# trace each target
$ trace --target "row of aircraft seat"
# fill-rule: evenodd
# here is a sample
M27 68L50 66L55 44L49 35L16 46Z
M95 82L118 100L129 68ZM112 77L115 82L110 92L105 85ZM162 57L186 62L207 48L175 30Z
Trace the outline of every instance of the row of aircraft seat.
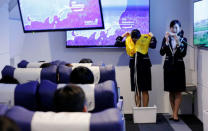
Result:
M57 131L57 130L64 131L72 130L81 131L104 131L108 130L117 131L125 131L124 124L125 126L124 118L122 113L123 99L118 100L118 90L115 77L115 67L110 65L101 65L90 63L71 63L72 66L66 66L67 62L57 60L50 62L50 66L44 68L40 68L44 62L29 62L23 59L17 66L18 68L10 66L5 66L1 73L2 73L2 77L12 78L16 79L20 83L16 84L8 84L0 83L0 115L4 115L14 120L18 125L22 131L46 131L44 130ZM73 69L79 66L84 66L90 69L94 76L94 84L78 84L78 86L82 88L86 96L87 105L88 113L78 112L62 112L58 113L54 112L54 105L53 100L54 94L56 90L63 87L69 83L70 75Z
M121 113L118 109L114 108L110 108L100 112L95 113L91 113L75 112L74 113L66 112L54 113L56 112L45 112L31 111L19 106L15 106L9 109L6 105L0 105L0 115L3 115L8 117L15 121L22 131L47 131L45 130L54 131L106 131L123 131L124 129L124 121L123 117Z

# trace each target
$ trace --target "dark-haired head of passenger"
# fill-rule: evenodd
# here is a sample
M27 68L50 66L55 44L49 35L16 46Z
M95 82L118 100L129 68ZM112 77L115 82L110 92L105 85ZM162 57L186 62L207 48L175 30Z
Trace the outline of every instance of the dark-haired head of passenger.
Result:
M0 83L11 84L19 84L18 80L15 79L15 78L7 76L4 76L4 78L3 76L1 80L0 78Z
M0 131L20 131L20 130L16 123L12 120L7 117L3 116L0 116Z
M56 91L54 95L54 99L55 111L58 112L87 112L86 102L85 95L84 91L78 86L72 85L68 85L64 87L57 90Z
M134 29L133 31L132 29L131 36L131 37L134 43L136 43L136 42L141 36L141 34L139 30L138 29Z
M39 67L42 68L46 68L51 66L51 63L44 63Z
M81 59L79 63L92 63L94 62L90 59L88 58L84 58L82 59Z
M69 82L73 84L93 84L94 82L94 76L90 69L89 69L86 67L80 66L74 69L73 70L70 75L70 79Z

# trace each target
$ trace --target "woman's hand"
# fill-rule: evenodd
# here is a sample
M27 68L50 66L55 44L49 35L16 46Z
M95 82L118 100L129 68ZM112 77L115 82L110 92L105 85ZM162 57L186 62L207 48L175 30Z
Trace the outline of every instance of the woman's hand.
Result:
M130 34L131 33L127 32L123 34L122 37L126 37L130 35Z
M137 50L133 49L129 51L131 52L130 53L133 55L137 52L135 51Z
M152 32L148 32L150 33L148 34L151 38L152 37L154 36Z
M169 43L169 39L170 33L168 32L167 31L165 35L166 43Z

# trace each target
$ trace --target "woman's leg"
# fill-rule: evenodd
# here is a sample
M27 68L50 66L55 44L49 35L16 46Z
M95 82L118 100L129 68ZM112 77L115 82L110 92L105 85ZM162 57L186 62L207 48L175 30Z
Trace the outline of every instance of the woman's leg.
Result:
M174 115L175 103L175 93L173 92L169 92L169 98L171 106L171 107ZM172 117L173 117L173 116L172 115Z
M149 95L148 91L142 91L142 95L143 107L147 107L149 103Z
M182 99L182 97L181 92L177 92L176 94L175 92L175 104L174 108L173 117L174 119L178 119L178 113Z
M141 107L141 92L137 92L135 95L135 103L137 107Z

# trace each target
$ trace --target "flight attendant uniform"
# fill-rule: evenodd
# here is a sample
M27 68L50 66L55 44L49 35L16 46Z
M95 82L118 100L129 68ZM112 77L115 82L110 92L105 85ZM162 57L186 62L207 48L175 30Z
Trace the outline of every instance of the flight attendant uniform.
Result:
M166 55L164 65L163 67L164 71L164 90L170 92L181 92L185 91L186 87L186 82L185 69L185 65L183 59L186 55L187 51L187 40L186 38L182 38L183 40L183 42L181 42L180 46L176 47L176 42L173 37L169 37L169 44L166 44L166 40L164 37L160 51L160 53L162 56Z

